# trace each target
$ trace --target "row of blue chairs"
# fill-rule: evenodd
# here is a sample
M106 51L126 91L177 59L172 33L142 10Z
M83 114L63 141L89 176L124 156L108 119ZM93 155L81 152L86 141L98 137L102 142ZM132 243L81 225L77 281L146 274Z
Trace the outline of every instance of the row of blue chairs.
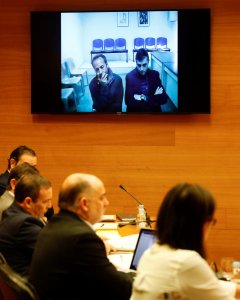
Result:
M102 53L112 52L113 53L124 52L128 52L126 44L126 39L122 38L115 39L111 38L107 38L105 39L94 39L92 43L92 49L91 54ZM138 37L133 39L133 62L134 60L134 53L138 51L137 50L141 48L145 48L149 52L158 50L161 51L170 51L170 47L169 49L167 43L167 38L165 37L157 37L159 38L149 37L145 38L145 39L141 37Z
M122 50L126 50L126 39L122 38L119 38L115 40L111 38L108 38L103 40L101 39L94 39L92 43L92 50L95 51L101 51L106 50L104 51Z
M100 51L104 50L107 51L118 50L122 50L126 49L126 39L122 38L115 39L115 40L112 38L108 38L103 40L101 39L94 39L92 43L92 50L95 51ZM169 51L171 50L167 47L167 38L165 37L157 37L159 38L150 37L144 38L138 37L134 39L133 43L134 49L145 48L150 50L153 49L165 49Z

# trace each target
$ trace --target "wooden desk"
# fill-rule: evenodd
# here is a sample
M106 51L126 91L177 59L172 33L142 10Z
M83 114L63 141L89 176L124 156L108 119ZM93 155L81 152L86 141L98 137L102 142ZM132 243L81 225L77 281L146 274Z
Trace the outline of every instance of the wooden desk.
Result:
M139 228L135 225L126 225L122 227L118 227L118 231L120 235L121 236L125 236L133 234L139 233Z

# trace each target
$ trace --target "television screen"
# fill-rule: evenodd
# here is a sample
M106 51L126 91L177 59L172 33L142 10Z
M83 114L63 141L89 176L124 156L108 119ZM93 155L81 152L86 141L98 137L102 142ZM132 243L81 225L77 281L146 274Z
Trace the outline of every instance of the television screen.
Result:
M179 9L173 10L123 11L85 11L31 12L31 113L36 114L54 114L63 113L67 114L100 113L129 114L137 113L177 114L190 113L210 113L210 9Z

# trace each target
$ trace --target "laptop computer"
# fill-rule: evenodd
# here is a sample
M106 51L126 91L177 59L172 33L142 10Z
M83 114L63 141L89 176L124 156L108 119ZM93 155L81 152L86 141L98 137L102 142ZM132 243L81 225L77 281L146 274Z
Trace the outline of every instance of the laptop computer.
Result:
M140 231L136 246L134 251L130 266L130 269L133 270L137 270L137 267L140 259L145 251L153 245L156 241L156 232L155 230L142 228Z
M124 252L119 253L118 251L108 256L110 261L120 270L130 272L128 271L133 271L137 270L137 268L139 261L143 254L149 247L155 243L156 239L156 231L151 229L142 228L139 233L138 237L136 241L136 245L133 252L124 253Z

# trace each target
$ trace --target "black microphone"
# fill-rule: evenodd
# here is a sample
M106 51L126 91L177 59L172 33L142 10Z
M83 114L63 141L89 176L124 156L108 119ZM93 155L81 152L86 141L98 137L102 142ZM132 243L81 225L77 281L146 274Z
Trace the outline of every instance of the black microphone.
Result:
M129 192L127 190L124 186L120 184L119 187L132 197L139 205L143 205L143 203L142 203L134 196ZM149 216L146 210L145 205L144 208L146 215L146 220L147 226L148 224L151 228L151 221ZM135 224L137 223L136 221Z
M124 186L120 184L119 187L131 196L139 205L143 205L138 199L129 192L128 192Z

